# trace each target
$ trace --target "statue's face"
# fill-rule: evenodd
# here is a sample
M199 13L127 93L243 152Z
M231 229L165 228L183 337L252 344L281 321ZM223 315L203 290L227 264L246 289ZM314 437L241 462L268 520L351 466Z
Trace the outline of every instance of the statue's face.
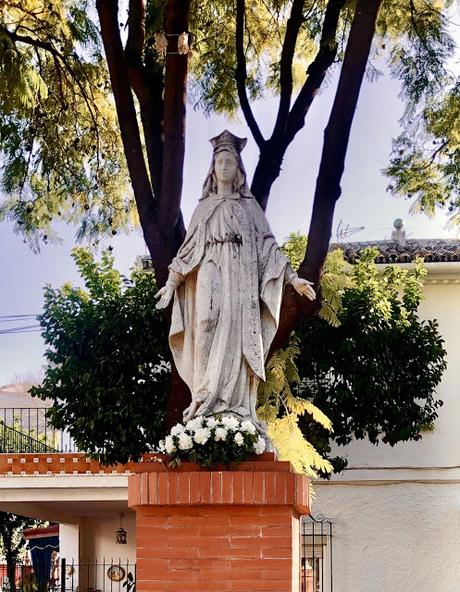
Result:
M223 151L218 154L215 160L215 174L219 182L227 184L233 182L236 176L238 169L238 163L236 157L231 152Z

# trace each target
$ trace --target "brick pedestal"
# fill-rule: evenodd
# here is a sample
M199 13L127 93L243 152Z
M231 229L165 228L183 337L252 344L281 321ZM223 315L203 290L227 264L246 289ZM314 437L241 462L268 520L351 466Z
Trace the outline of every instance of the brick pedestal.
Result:
M300 555L299 536L299 517L309 509L309 483L307 478L293 473L289 463L269 461L240 464L232 470L204 471L193 465L181 465L180 470L168 471L160 463L144 463L139 465L139 473L129 477L129 504L137 513L137 592L176 591L298 592Z

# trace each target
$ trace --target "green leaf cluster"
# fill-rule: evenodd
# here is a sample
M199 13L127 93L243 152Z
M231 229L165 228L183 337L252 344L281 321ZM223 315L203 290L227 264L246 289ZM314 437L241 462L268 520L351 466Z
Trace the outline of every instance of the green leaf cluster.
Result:
M435 392L446 366L444 345L435 320L420 320L417 309L423 297L423 281L427 273L422 259L416 260L411 270L394 265L379 269L375 262L378 253L377 249L366 249L354 265L345 264L342 250L337 249L328 253L320 283L323 300L319 318L308 319L296 331L292 343L274 356L267 366L268 382L260 388L262 405L267 398L266 391L275 393L292 388L296 398L302 398L318 407L332 423L333 431L316 420L312 414L304 413L298 420L299 430L321 458L329 459L336 472L346 467L346 459L339 457L329 458L332 441L342 446L354 439L366 439L375 444L383 442L393 445L400 441L420 439L423 431L434 425L441 402ZM282 247L296 269L303 259L308 239L299 233L292 233ZM327 475L328 471L319 470L322 475Z
M128 280L113 268L113 258L106 252L98 263L88 250L74 249L73 256L85 285L84 289L67 285L59 289L46 286L44 311L39 318L47 347L46 354L48 367L43 384L31 390L33 395L54 401L49 413L49 420L55 428L68 431L80 450L84 451L109 464L135 459L149 450L163 435L164 426L165 396L169 385L170 371L166 329L163 317L154 307L154 296L157 290L153 275L135 270Z
M7 198L0 206L0 220L7 219L14 222L16 231L21 233L36 251L41 241L59 240L52 223L57 220L72 223L78 227L78 237L96 239L100 235L113 233L131 223L133 205L127 177L108 75L101 51L97 28L91 17L91 3L87 0L60 0L52 3L39 0L22 0L5 2L0 16L0 149L2 157L1 187Z
M342 295L345 289L349 287L353 284L352 275L346 271L350 267L346 262L342 250L336 249L327 254L320 281L321 299L321 307L319 312L319 316L333 326L338 326L340 323L338 315L342 306ZM307 246L307 236L298 232L292 232L283 244L281 248L284 253L289 259L296 272L304 258Z

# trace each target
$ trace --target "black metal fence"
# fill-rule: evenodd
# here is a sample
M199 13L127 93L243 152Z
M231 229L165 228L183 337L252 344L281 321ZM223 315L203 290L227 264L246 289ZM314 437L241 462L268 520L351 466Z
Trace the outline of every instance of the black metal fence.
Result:
M315 516L310 515L303 518L301 524L301 592L333 592L333 550L332 546L333 538L333 525L331 520L321 515Z
M74 441L67 432L55 429L49 422L47 415L48 408L0 408L0 453L77 452Z
M14 572L14 583L8 573L6 565L0 565L0 579L1 592L135 592L136 580L136 564L127 560L92 562L88 561L68 562L64 559L60 559L47 565L45 573L43 573L44 566L34 566L28 563L16 564Z

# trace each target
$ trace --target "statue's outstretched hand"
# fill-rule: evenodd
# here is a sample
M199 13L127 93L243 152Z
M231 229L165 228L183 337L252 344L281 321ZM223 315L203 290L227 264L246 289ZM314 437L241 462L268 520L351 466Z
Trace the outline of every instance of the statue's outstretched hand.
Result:
M155 298L160 298L156 304L156 309L163 309L167 307L171 301L174 294L174 290L170 285L166 285L155 294Z
M312 287L313 283L303 278L297 277L292 278L291 284L298 293L305 296L312 301L316 299L316 294Z

